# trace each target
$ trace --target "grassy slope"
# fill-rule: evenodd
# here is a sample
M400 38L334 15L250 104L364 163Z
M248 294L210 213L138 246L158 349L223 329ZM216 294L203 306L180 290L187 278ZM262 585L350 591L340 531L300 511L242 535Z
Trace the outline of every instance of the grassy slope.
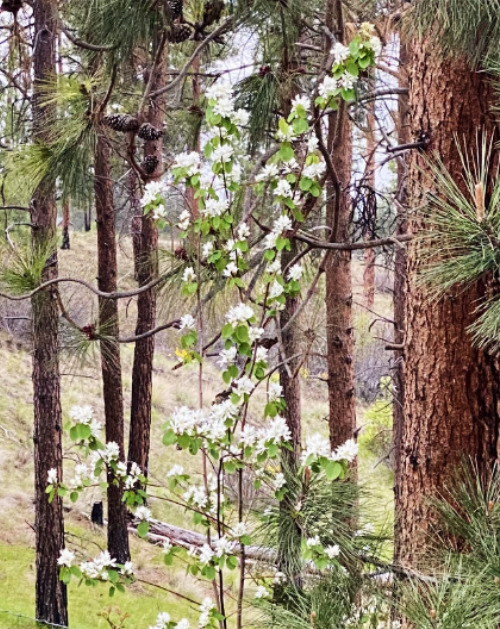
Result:
M0 335L0 363L3 369L0 384L0 609L32 617L34 606L34 547L32 498L32 453L31 430L32 414L31 365L29 353L18 347L6 333ZM106 587L97 587L91 594L84 588L70 587L70 624L73 629L109 627L97 614L111 605L131 615L126 626L132 628L147 627L154 622L158 611L167 610L174 616L193 615L188 605L164 591L137 583L124 594L109 600ZM196 404L198 371L189 367L172 372L173 359L165 349L168 338L159 339L155 368L153 402L152 477L160 480L174 463L192 464L173 448L166 450L161 444L162 425L174 406L182 404ZM201 599L204 594L202 584L187 586L184 572L163 566L160 550L135 538L132 542L133 559L142 579ZM98 368L92 365L77 371L72 363L64 362L62 366L62 401L65 414L73 404L91 404L102 418L101 388ZM105 545L105 533L91 525L87 516L92 502L100 496L96 493L86 496L75 505L67 504L66 522L70 544L84 556L98 553ZM94 234L73 234L72 251L61 253L61 275L70 271L90 280L95 276L95 269L90 261L94 260ZM392 495L392 477L385 467L379 466L374 475L372 459L365 457L360 460L360 478L374 488L381 522L390 514ZM327 429L323 419L327 414L325 384L307 380L304 384L304 410L305 432ZM160 499L151 502L154 516L179 525L188 525L183 512ZM120 253L121 287L132 286L129 243L124 239ZM130 376L132 361L132 347L123 347L124 391L127 407L130 399ZM95 312L90 299L83 300L75 294L72 306L80 321L90 320L91 313ZM207 400L213 399L221 384L215 369L207 368L204 373ZM18 627L33 628L33 623L0 612L0 629ZM133 330L135 315L133 305L122 312L123 329ZM377 296L377 307L387 309L387 296ZM66 289L67 298L72 289Z

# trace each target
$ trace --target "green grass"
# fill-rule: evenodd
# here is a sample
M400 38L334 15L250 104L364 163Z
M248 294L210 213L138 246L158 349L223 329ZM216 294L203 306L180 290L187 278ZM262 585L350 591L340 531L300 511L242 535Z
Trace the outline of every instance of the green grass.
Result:
M22 349L6 333L0 333L0 363L3 369L0 384L0 609L29 617L34 615L34 546L32 497L33 493L31 360L27 348ZM100 629L110 626L98 614L109 607L117 607L130 615L125 624L126 629L145 629L154 624L158 611L168 611L174 620L183 616L196 620L188 604L165 591L138 583L110 600L107 587L88 588L72 583L69 589L70 628L75 629ZM195 365L172 371L175 362L172 345L173 336L160 335L157 342L153 390L151 477L162 483L172 464L181 463L193 473L193 457L161 444L162 426L175 406L197 404L197 374ZM186 577L183 569L172 569L163 565L161 551L147 542L132 538L132 557L140 579L181 592L198 600L211 593L202 584ZM66 359L62 364L62 404L65 417L73 404L92 404L98 417L103 417L99 364L80 369ZM87 518L92 502L100 497L98 492L80 499L75 505L68 502L66 515L67 543L83 558L95 557L106 544L104 531L94 529ZM376 460L364 452L359 463L360 481L368 486L376 509L373 521L379 529L392 521L392 473L382 465L374 468ZM95 281L95 234L74 233L72 237L72 251L61 253L61 275L71 274ZM327 386L303 375L303 419L304 433L321 431L327 436ZM153 516L179 526L190 527L190 520L182 509L162 500L150 500ZM223 387L218 370L207 365L204 369L205 400L207 405ZM66 300L75 292L71 304L79 320L92 320L92 306L72 287L64 287ZM122 346L125 410L128 417L129 409L133 347ZM134 285L130 272L130 243L124 238L120 248L120 286L127 288ZM34 629L34 622L0 612L0 629L20 628ZM130 304L121 312L124 334L134 330L135 323L135 305ZM256 406L250 409L250 417L258 418ZM260 391L255 397L257 405L264 395Z

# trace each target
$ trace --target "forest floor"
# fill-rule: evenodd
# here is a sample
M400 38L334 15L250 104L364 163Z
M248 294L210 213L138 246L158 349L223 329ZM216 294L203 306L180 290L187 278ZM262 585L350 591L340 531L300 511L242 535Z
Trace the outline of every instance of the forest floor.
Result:
M32 405L31 360L27 343L5 330L0 335L0 629L33 629L35 564L33 522ZM97 587L90 598L84 588L71 584L69 589L70 627L74 629L103 629L110 626L98 613L111 608L130 614L126 626L135 629L146 628L154 623L159 611L174 611L173 616L195 618L195 612L184 602L151 585L139 582L110 600L107 587ZM176 363L171 338L166 335L158 339L153 390L151 477L161 481L174 463L191 464L184 453L163 447L161 441L163 424L175 406L196 404L198 371L193 365L172 371ZM202 586L187 587L184 571L163 565L161 552L153 545L133 537L131 541L133 560L141 580L202 599L204 594ZM76 404L92 404L98 417L102 417L101 382L96 360L90 360L84 368L76 367L74 360L68 357L61 362L63 414ZM359 460L359 478L370 496L372 517L378 527L392 525L392 473L384 463L378 464L376 456L362 449ZM75 504L67 502L65 516L69 544L84 554L97 555L105 546L105 531L91 524L89 517L91 503L100 498L98 490L92 490ZM304 433L326 432L327 394L325 383L311 377L305 370L302 378ZM93 280L96 271L88 261L95 260L93 234L74 233L71 252L60 252L61 274L71 273ZM154 517L178 525L187 526L184 511L159 499L150 501ZM121 288L135 285L130 270L130 243L123 238L120 253L121 277ZM124 398L128 412L131 390L132 347L123 346ZM203 372L206 400L213 399L220 386L219 372L209 365ZM73 307L80 319L89 315L93 307L90 299L79 297L74 294ZM390 296L378 292L375 308L389 317ZM123 328L132 330L136 312L127 305L122 312ZM355 261L354 270L355 299L360 300L361 264ZM366 405L358 404L358 422L363 425ZM67 442L65 454L69 466L74 458Z

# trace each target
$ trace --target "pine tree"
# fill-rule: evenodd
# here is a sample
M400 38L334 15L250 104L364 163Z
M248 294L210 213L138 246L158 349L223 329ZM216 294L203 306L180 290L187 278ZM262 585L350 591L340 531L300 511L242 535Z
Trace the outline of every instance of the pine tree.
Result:
M64 546L64 524L62 498L56 496L50 504L46 491L49 470L55 469L60 482L62 479L62 419L60 393L58 322L59 318L56 297L57 288L54 286L36 293L31 300L32 312L34 432L35 509L36 559L36 618L43 622L67 625L68 621L66 585L59 580L58 557ZM57 5L51 0L34 0L33 5L34 31L33 72L34 78L32 107L34 140L40 142L47 141L50 130L50 122L54 114L53 105L46 104L46 86L56 75L56 48L58 24ZM43 270L41 280L45 282L57 278L55 178L50 172L36 188L31 202L32 246L35 252L50 251Z

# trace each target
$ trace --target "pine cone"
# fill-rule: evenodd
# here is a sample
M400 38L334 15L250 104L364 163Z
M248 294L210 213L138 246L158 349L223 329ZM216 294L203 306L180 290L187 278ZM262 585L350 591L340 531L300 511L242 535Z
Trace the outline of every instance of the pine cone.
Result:
M137 131L139 127L139 123L137 119L131 115L125 114L112 114L104 116L103 120L104 124L116 131L124 133L127 132L133 132Z
M170 33L170 43L181 43L189 39L192 33L191 28L186 24L177 24L173 26L173 27Z
M165 2L167 11L172 19L175 20L183 17L183 0L168 0Z
M146 157L140 165L141 167L147 175L152 175L155 171L159 163L159 158L155 155L150 155Z
M152 141L157 140L164 136L164 131L157 129L149 123L143 123L140 128L138 133L138 137L146 141Z
M224 0L210 0L205 4L204 11L202 20L203 24L203 27L207 27L219 21L221 17L224 6Z
M0 7L0 11L3 11L13 13L15 17L19 11L22 7L22 0L3 0L3 1Z

